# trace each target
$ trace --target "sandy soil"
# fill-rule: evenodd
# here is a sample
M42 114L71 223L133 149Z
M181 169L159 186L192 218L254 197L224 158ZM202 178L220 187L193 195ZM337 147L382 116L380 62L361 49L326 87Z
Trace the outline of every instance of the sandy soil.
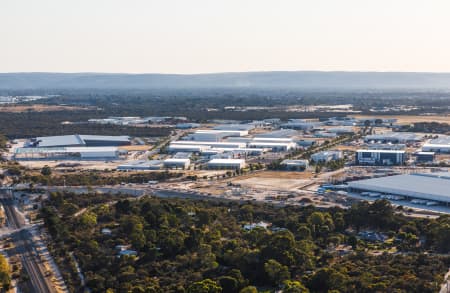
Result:
M262 180L259 178L248 178L246 179L234 181L235 184L240 184L241 186L253 188L259 188L263 189L265 188L269 189L286 190L294 190L303 186L307 184L310 180L302 179L297 179L299 180L291 179L269 178L265 178Z
M409 124L415 122L435 122L446 123L450 123L450 117L449 115L445 116L429 116L407 115L369 115L371 116L363 115L351 115L357 118L367 118L371 117L390 118L396 118L398 119L398 123L403 124Z
M16 105L0 106L0 112L9 112L13 113L28 112L41 112L52 111L73 110L91 110L95 108L91 107L85 107L73 106L51 105L46 105L36 104L34 105Z
M309 183L312 176L311 172L301 172L265 171L246 176L242 176L237 180L233 180L233 184L239 184L244 187L261 189L284 190L295 190Z
M152 147L148 145L130 145L128 146L120 146L119 149L130 151L146 151L150 149Z
M248 175L246 175L239 177L240 181L241 179L254 178L271 178L290 179L308 179L312 177L312 173L307 171L305 172L298 172L276 171L262 171L264 172L259 172Z

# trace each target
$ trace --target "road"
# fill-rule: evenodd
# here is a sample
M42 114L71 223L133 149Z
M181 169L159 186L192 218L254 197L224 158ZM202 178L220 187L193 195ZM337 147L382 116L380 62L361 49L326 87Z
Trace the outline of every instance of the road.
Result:
M175 130L169 137L165 139L157 145L155 146L150 150L145 152L137 158L140 160L147 160L151 157L158 154L163 146L172 141L176 141L177 140L182 136L186 134L186 131L180 130Z
M20 257L23 268L26 272L29 278L27 288L23 288L22 292L57 292L54 286L51 282L48 277L45 276L45 269L38 258L35 247L33 245L31 233L26 229L21 229L21 228L25 227L25 221L22 215L19 214L16 209L12 199L2 199L1 202L4 207L7 219L8 226L12 229L19 229L17 232L11 235L15 245L15 253Z

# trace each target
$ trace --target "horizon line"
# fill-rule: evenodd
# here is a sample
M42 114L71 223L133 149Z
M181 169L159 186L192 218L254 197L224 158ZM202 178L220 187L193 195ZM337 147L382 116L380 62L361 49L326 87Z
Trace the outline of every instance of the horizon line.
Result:
M450 71L412 71L390 70L379 70L381 71L373 70L252 70L250 71L215 71L209 72L187 73L146 72L113 72L91 71L16 71L0 72L0 74L105 74L105 75L109 74L114 75L114 74L129 75L186 75L184 76L193 75L203 75L226 74L234 74L257 73L309 73L307 72L316 73L383 73L387 74L392 73L403 74L450 74Z

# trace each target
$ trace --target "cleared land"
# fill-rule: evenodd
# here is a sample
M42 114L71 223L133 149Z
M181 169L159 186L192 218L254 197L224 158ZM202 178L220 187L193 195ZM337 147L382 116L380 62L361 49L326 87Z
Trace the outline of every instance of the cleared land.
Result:
M47 105L35 104L33 105L16 105L0 106L0 112L9 112L13 113L28 112L49 112L53 111L74 110L89 110L96 109L93 107L84 107L76 106L54 105Z
M260 172L247 176L243 176L238 179L233 181L234 184L239 184L244 187L254 188L261 189L284 190L295 190L302 187L310 182L312 176L311 172L302 172L264 171L265 172Z
M394 118L398 119L398 123L403 124L408 124L416 122L431 122L450 123L450 117L449 115L445 116L445 115L440 116L434 115L427 116L411 115L354 115L354 117L360 119L377 117L382 118L388 118L386 119Z

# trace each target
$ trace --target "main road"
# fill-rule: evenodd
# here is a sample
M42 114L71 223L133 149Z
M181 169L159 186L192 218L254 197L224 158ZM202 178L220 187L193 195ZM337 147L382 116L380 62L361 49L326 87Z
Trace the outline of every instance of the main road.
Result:
M20 259L23 267L27 274L29 279L26 285L27 288L23 288L22 292L57 292L54 286L46 275L45 273L45 269L41 263L36 251L36 249L33 244L31 233L25 228L25 221L22 215L16 210L13 200L10 198L2 198L1 202L4 207L8 225L10 229L19 230L11 235L15 245L15 252Z

